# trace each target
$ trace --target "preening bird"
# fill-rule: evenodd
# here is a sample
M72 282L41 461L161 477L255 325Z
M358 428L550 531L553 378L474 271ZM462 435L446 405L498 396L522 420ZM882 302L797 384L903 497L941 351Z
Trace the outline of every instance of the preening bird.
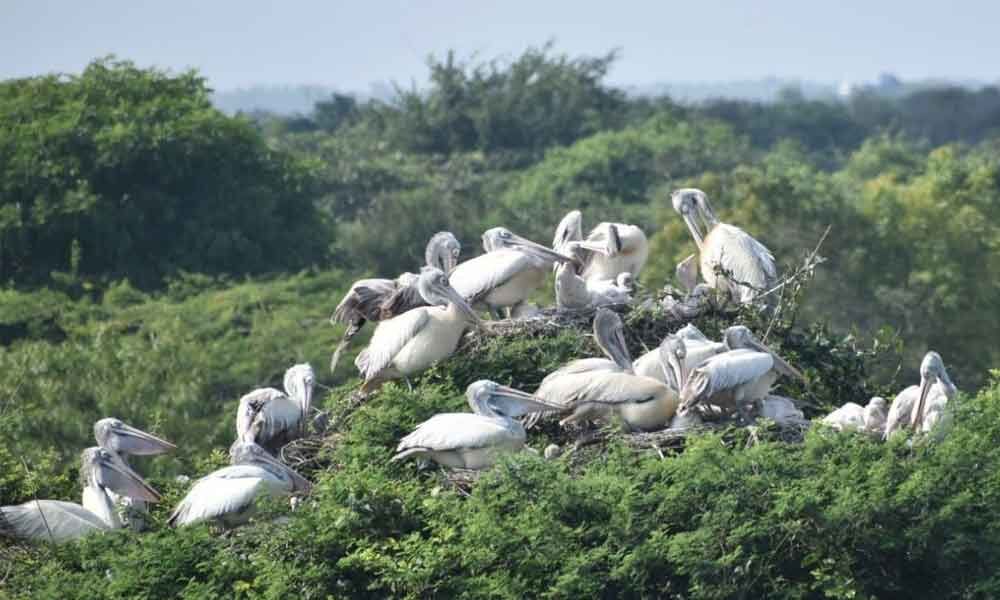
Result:
M315 383L315 373L308 363L294 365L285 371L283 383L285 392L272 388L258 388L240 397L236 422L236 440L243 440L251 431L253 424L259 421L260 425L249 439L275 454L285 445L303 435L309 418L312 396Z
M633 280L631 273L621 273L616 280L586 280L579 274L579 266L585 257L580 242L569 242L563 246L569 255L574 257L575 261L557 264L555 282L556 302L558 309L571 310L580 310L616 304L630 304L632 300L630 293Z
M579 274L587 281L617 281L618 275L627 272L637 278L648 259L648 242L644 233L639 227L627 224L603 222L594 227L586 237L582 237L582 214L577 210L568 212L558 226L553 241L553 249L565 253L568 242L579 242L581 247L588 251L584 258Z
M480 320L469 304L449 283L449 278L441 270L428 268L422 272L417 285L422 296L431 306L414 309L389 320L379 323L367 348L358 355L355 364L364 380L362 392L371 391L385 381L406 377L424 370L436 362L449 356L454 352L463 333L469 325L479 326Z
M555 262L572 262L573 258L521 237L502 227L487 230L483 235L483 243L486 253L459 264L450 275L451 286L473 307L486 307L494 318L502 318L502 309L514 307L526 300L532 292L543 285Z
M392 459L393 462L410 457L427 458L440 465L453 468L482 469L493 465L501 453L520 451L527 437L525 429L515 418L531 413L562 410L559 406L548 403L527 393L486 380L481 380L468 385L466 396L473 413L451 413L439 414L418 425L416 429L401 440Z
M727 351L726 345L721 342L714 342L710 340L691 323L676 332L676 336L684 341L685 349L684 367L686 371L690 372L712 356ZM654 378L664 382L672 388L679 391L683 385L673 376L671 369L664 371L661 365L661 358L659 349L657 348L642 355L633 362L633 369L636 374Z
M773 286L777 278L777 272L773 255L767 248L739 227L720 222L713 211L706 194L699 189L687 188L672 192L673 207L683 218L699 250L700 271L703 279L710 286L726 293L736 302L745 303L754 301L757 295ZM717 269L729 274L728 278L717 274ZM704 225L704 234L700 228Z
M916 432L929 432L936 426L947 426L950 416L946 409L949 400L957 394L957 389L951 380L938 353L931 351L924 356L920 366L920 386L909 386L896 396L890 408L886 421L884 439L888 439L894 432L907 427Z
M247 522L252 516L256 499L262 495L277 496L309 491L312 485L295 471L278 460L257 444L247 441L238 441L231 449L231 457L236 464L219 469L196 481L169 518L168 523L174 527L186 526L205 521L212 521L225 527L231 527Z
M102 448L87 448L81 455L81 478L83 482L82 505L69 502L53 500L34 500L15 506L0 507L0 534L18 539L60 543L77 539L95 532L121 528L123 524L119 517L109 491L148 502L157 502L161 497L116 454Z
M773 384L781 374L803 379L800 372L755 338L745 326L728 327L724 334L724 341L728 350L709 358L692 372L681 392L682 409L688 410L696 406L714 406L727 411L738 410L745 419L749 420L749 408L754 402L767 396Z

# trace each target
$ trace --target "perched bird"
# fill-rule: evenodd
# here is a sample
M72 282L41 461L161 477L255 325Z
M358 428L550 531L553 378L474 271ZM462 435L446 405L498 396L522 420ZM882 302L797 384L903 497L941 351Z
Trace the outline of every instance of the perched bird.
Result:
M749 420L749 408L754 402L767 396L773 384L781 374L803 379L801 373L756 339L745 326L733 326L724 331L724 340L728 351L709 358L693 371L681 392L682 408L686 410L698 405L717 407L727 411L738 410L745 420Z
M275 454L286 444L302 436L305 430L311 407L311 402L315 379L314 371L308 363L294 365L286 371L284 377L284 392L273 388L258 388L246 394L240 398L236 422L236 437L239 442L250 432L253 423L259 420L261 425L254 436L250 439Z
M946 428L950 417L946 410L947 402L957 394L957 389L951 380L938 353L931 351L924 356L920 366L921 381L919 386L909 386L896 396L889 410L885 426L884 439L888 439L894 432L907 427L916 432L929 432L942 421Z
M556 264L555 292L557 308L564 310L581 310L610 305L631 303L630 288L634 279L630 273L621 273L616 280L588 281L579 274L578 267L584 256L579 242L569 242L563 246L576 261Z
M773 395L768 395L763 398L756 400L756 406L759 417L768 419L780 425L801 422L805 422L805 415L792 399L785 397Z
M685 351L684 366L686 371L690 372L712 356L727 351L725 343L711 341L691 323L676 332L676 336L684 341ZM679 391L683 384L677 381L669 369L665 371L661 365L659 349L654 349L637 358L633 363L633 369L636 374L654 378L666 383L673 389Z
M0 535L19 539L60 543L77 539L92 533L121 528L123 524L118 515L110 492L149 502L157 502L161 497L116 454L102 448L87 448L81 455L81 478L83 482L82 505L58 500L33 500L20 505L0 507Z
M562 410L559 406L548 403L532 395L486 380L481 380L468 385L466 396L473 413L451 413L439 414L418 425L416 429L401 440L391 461L395 462L412 456L429 459L440 465L453 468L482 469L493 465L501 453L521 451L527 438L525 428L516 418L530 413Z
M358 355L355 364L364 380L361 392L366 393L376 388L385 381L406 377L424 370L436 362L449 356L454 352L463 333L469 325L480 326L479 318L464 298L449 285L449 278L439 269L427 269L421 273L417 286L422 296L431 306L414 309L392 319L379 323L367 348Z
M553 241L553 249L565 253L569 242L578 242L580 247L588 251L584 258L580 274L586 281L617 281L618 275L627 272L637 277L640 273L648 257L648 242L642 230L637 226L618 223L599 223L584 239L582 233L582 214L577 210L572 210L565 216L557 227Z
M871 398L865 408L864 412L865 428L868 433L882 435L886 426L888 407L885 399L878 396Z
M378 322L403 313L410 309L426 305L414 287L419 275L407 272L394 279L364 279L354 282L337 307L330 320L334 324L342 323L348 327L331 360L331 371L334 369L341 353L349 340L357 334L367 321ZM436 268L448 273L455 267L460 251L460 244L455 236L449 232L440 232L432 236L425 249L426 266Z
M852 402L848 402L822 419L823 423L830 426L839 431L860 431L881 436L885 427L886 419L886 404L885 399L877 396L871 398L865 407Z
M473 307L486 307L494 318L502 318L502 309L515 307L526 300L531 293L543 285L555 262L570 262L572 258L514 234L505 228L498 227L489 230L483 234L483 243L486 253L459 264L450 275L451 286Z
M713 211L706 194L699 189L687 188L672 192L673 207L683 218L699 249L701 276L708 285L726 293L736 302L747 303L754 301L759 294L773 286L777 278L777 271L772 253L762 244L738 227L720 222ZM699 218L705 229L703 234L698 222ZM729 275L719 277L718 270Z
M263 494L277 496L309 491L312 485L299 474L279 461L260 446L248 441L238 441L231 449L232 460L237 464L219 469L196 481L168 519L168 523L174 527L186 526L205 521L212 521L224 527L231 527L247 522L252 515L256 499Z
M141 456L162 454L177 449L175 445L163 439L128 425L116 418L103 418L94 423L94 435L98 446L116 454L127 464L129 455ZM124 524L135 531L144 531L146 524L147 506L144 500L118 495L112 490L106 491L119 511Z

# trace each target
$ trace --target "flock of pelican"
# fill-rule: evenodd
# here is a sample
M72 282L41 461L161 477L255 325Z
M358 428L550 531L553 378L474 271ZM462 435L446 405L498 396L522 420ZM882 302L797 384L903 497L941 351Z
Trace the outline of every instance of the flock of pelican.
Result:
M574 360L548 374L532 394L483 379L468 386L466 395L471 412L436 414L400 440L392 461L414 458L450 468L481 469L491 466L501 454L524 449L528 430L542 419L557 416L563 428L614 418L627 430L639 432L687 428L724 419L746 424L760 417L780 422L805 422L795 400L770 394L780 376L804 380L805 376L743 326L731 326L714 342L690 323L665 337L659 346L632 360L623 321L612 308L634 302L636 280L648 259L648 242L639 226L601 222L584 237L581 211L572 211L557 225L551 248L524 238L500 226L482 234L483 254L459 263L461 247L455 235L443 231L429 239L420 273L405 273L394 279L363 279L352 284L330 320L348 326L330 368L346 345L369 321L378 323L367 346L355 357L363 395L374 393L387 381L406 379L453 355L466 331L485 327L480 310L495 318L530 318L539 311L527 302L553 277L556 310L594 312L593 335L604 356ZM283 446L307 433L315 376L310 364L298 364L285 371L284 390L262 387L241 397L236 417L236 439L230 449L230 465L196 480L169 518L170 526L185 526L205 521L232 527L248 520L260 495L292 495L309 491L310 483L276 457ZM170 443L111 418L94 425L98 445L82 455L83 504L41 499L0 509L0 533L19 538L60 542L107 529L144 526L145 504L161 498L125 461L127 455L159 454L175 448ZM692 299L714 293L736 303L764 306L778 279L773 254L744 230L719 221L703 191L683 188L671 194L673 206L689 230L698 250L678 265L677 278ZM949 401L957 394L938 353L928 352L920 367L921 382L898 393L887 412L885 399L876 396L865 407L849 402L821 420L835 429L864 432L887 439L896 430L941 433L950 421Z

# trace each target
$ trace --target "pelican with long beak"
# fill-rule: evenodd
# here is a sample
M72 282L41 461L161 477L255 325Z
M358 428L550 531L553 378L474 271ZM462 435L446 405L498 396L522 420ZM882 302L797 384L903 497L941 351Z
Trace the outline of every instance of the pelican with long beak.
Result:
M81 457L81 478L83 482L82 504L55 500L34 500L15 506L0 507L0 534L18 539L59 543L75 540L95 532L100 532L124 527L109 492L149 502L158 502L160 495L134 471L115 453L99 447L85 449Z
M514 307L523 302L537 289L543 285L555 262L572 262L572 257L550 249L519 236L502 227L487 230L483 235L484 254L459 264L450 275L451 286L473 307L486 307L494 318L502 318L502 309Z
M280 496L308 492L311 488L310 482L255 443L248 441L237 441L230 450L233 465L219 469L196 481L169 518L168 523L174 527L186 526L205 521L212 521L224 527L231 527L247 522L252 516L256 499L262 495Z
M616 304L631 304L632 300L629 289L632 283L631 273L621 273L617 280L597 281L588 281L579 274L578 267L584 257L581 242L569 242L562 247L577 261L557 264L555 268L556 274L555 282L556 302L558 308L564 310L580 310Z
M951 380L938 353L931 351L926 353L920 365L921 382L919 386L909 386L896 396L890 408L883 437L887 440L893 432L908 427L914 432L928 432L941 421L947 421L946 407L948 403L957 393L957 389Z
M687 372L692 371L706 360L711 357L727 350L725 343L711 341L696 327L692 324L688 324L674 334L683 341L685 348L684 353L684 367ZM662 381L678 392L682 389L683 383L674 378L672 370L663 370L659 349L654 349L637 358L633 363L633 369L636 374L654 378Z
M728 351L712 356L691 372L689 379L681 391L682 410L689 410L696 406L713 406L728 411L737 410L749 421L749 410L755 402L767 396L775 381L782 375L804 379L802 374L760 341L744 326L731 326L724 333L724 342Z
M673 192L671 198L674 209L681 215L698 248L701 276L708 285L726 293L736 302L745 303L754 301L758 295L772 287L778 277L773 254L763 245L739 227L720 222L716 216L705 193L699 189L687 188ZM729 275L719 275L718 270Z
M620 319L614 312L602 309L595 320L595 334L598 344L609 358L575 360L544 378L535 395L572 413L560 421L561 425L617 414L630 431L652 431L666 426L674 415L679 402L677 392L659 380L633 374L630 356L621 331ZM674 377L682 381L685 377L683 362L672 351L668 339L660 347L662 369L674 369Z
M562 410L560 406L551 404L527 393L486 380L481 380L468 385L466 396L473 413L449 413L439 414L424 422L400 441L392 462L410 457L427 458L440 465L451 468L482 469L492 466L501 454L520 451L524 446L526 435L525 428L516 418L531 413Z
M131 426L116 418L109 418L97 420L94 425L94 436L98 445L108 451L116 453L127 465L129 455L142 456L162 454L176 449L175 445L161 438ZM144 500L120 495L109 489L108 493L115 505L121 508L121 516L126 526L137 532L146 529L147 506Z
M582 232L582 213L578 210L573 210L566 214L557 227L553 241L553 249L565 253L570 242L580 242L580 247L590 252L585 257L580 270L581 276L588 281L616 281L621 273L629 273L634 277L638 277L648 257L649 248L647 239L644 233L639 227L627 224L603 222L594 227L584 239Z
M236 422L236 439L243 440L256 420L260 422L260 426L251 440L276 455L282 446L303 436L310 414L312 397L315 384L315 372L308 363L294 365L285 371L283 383L285 392L272 388L258 388L240 397Z
M385 381L401 378L421 372L436 362L448 357L454 352L463 333L469 325L480 326L479 318L469 304L449 283L449 278L441 270L428 268L422 272L417 285L422 297L431 306L414 309L378 325L367 348L358 355L355 363L364 381L361 392L366 393L375 389Z

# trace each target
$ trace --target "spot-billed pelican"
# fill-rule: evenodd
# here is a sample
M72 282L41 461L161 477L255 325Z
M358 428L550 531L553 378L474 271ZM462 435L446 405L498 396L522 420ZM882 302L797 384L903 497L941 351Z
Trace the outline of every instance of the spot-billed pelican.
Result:
M117 454L128 465L128 455L144 456L161 454L176 449L175 445L163 439L128 425L116 418L108 418L97 420L94 425L95 440L100 447ZM145 530L147 510L145 501L127 496L120 496L112 490L107 491L115 505L121 508L121 515L126 526L136 531Z
M771 287L777 279L777 272L773 256L767 248L739 227L720 222L713 211L706 194L699 189L687 188L672 192L673 207L683 218L699 250L701 275L707 284L728 294L734 301L743 303L752 302L759 293ZM731 279L717 275L717 267L731 275ZM698 222L699 218L706 229L703 235Z
M792 399L785 397L773 395L768 395L756 401L757 412L759 417L768 419L778 424L786 424L798 422L805 422L805 417L803 413Z
M251 440L275 454L287 443L302 436L305 430L311 407L311 402L315 380L314 371L308 363L294 365L285 371L283 382L285 392L272 388L258 388L246 394L240 398L236 422L236 438L241 441L247 435L255 421L260 421L260 426Z
M502 309L515 306L525 301L532 292L543 285L555 262L568 262L572 258L519 236L502 227L487 230L483 235L483 243L486 253L457 265L450 275L450 281L455 290L473 306L487 308L493 317L500 318Z
M686 371L690 372L712 356L723 352L727 349L724 343L711 341L691 323L676 332L676 336L684 341L685 351L684 366ZM683 384L675 380L671 370L664 371L661 365L660 349L656 348L642 355L633 362L633 367L635 374L654 378L664 382L672 388L679 391Z
M631 273L621 273L616 280L586 280L578 273L578 267L584 256L579 242L568 242L564 247L577 261L557 264L555 282L556 302L558 309L579 310L617 304L631 304L630 288L633 280Z
M729 411L737 409L745 419L749 419L748 408L755 402L768 394L773 384L780 375L793 376L802 379L801 373L756 339L745 326L731 326L724 332L724 340L728 351L709 358L693 371L681 392L682 407L686 410L698 405L710 405Z
M449 285L449 279L441 270L428 268L422 272L417 285L423 298L431 306L414 309L392 319L379 323L367 348L358 355L355 364L364 380L361 392L366 393L376 388L384 381L408 376L424 370L437 361L448 357L455 351L462 334L469 324L479 326L479 318L464 298Z
M420 424L415 430L400 441L392 461L397 461L411 456L425 457L441 465L452 468L481 469L491 466L501 453L518 451L523 448L526 437L525 429L516 418L530 413L561 410L559 406L553 405L529 394L486 380L481 380L468 385L466 396L473 413L451 413L439 414Z
M230 527L244 523L251 517L257 497L264 494L276 496L309 491L311 485L306 479L271 455L259 445L248 441L237 441L230 450L234 465L219 469L196 481L169 518L168 523L175 528L205 521L213 521L225 527Z
M951 380L938 353L931 351L924 356L920 366L921 381L919 386L910 386L898 394L893 401L886 420L884 439L888 439L893 432L908 427L915 432L928 432L941 421L947 421L946 407L949 400L957 394L957 389Z
M678 404L677 393L661 381L632 373L632 365L623 336L612 328L610 334L598 325L595 317L595 331L602 348L612 360L592 359L574 361L546 377L536 392L536 396L573 412L559 422L562 425L603 416L613 413L619 415L629 430L651 431L664 427L672 419ZM671 350L669 336L660 347L664 369L674 369L677 380L683 380L685 376L683 364ZM604 310L600 314L617 316L613 312Z
M868 433L881 435L885 425L886 417L886 403L884 399L876 396L870 399L867 405L863 407L857 403L849 402L838 408L822 419L823 423L839 431L863 431Z
M582 215L579 210L573 210L566 214L557 227L553 241L553 249L565 253L569 242L579 242L582 248L589 251L585 258L581 274L587 281L616 280L620 273L628 272L637 277L642 269L648 257L648 242L644 233L639 227L627 224L603 222L598 224L584 239L582 233Z
M331 323L341 323L349 326L331 361L331 371L335 366L339 355L347 341L357 334L367 321L379 322L420 306L425 306L415 287L419 275L407 272L394 279L364 279L354 282L337 307L331 318ZM432 236L425 249L426 266L436 268L448 273L456 266L460 251L460 244L455 236L449 232L440 232Z
M0 534L20 539L60 543L77 539L94 532L121 528L123 524L119 517L109 491L150 502L157 502L161 497L116 454L102 448L95 447L84 450L81 459L81 478L83 482L82 505L58 500L34 500L15 506L0 507Z
M884 432L887 418L888 408L886 400L880 396L876 396L871 398L865 408L864 413L865 428L869 433L881 436Z

